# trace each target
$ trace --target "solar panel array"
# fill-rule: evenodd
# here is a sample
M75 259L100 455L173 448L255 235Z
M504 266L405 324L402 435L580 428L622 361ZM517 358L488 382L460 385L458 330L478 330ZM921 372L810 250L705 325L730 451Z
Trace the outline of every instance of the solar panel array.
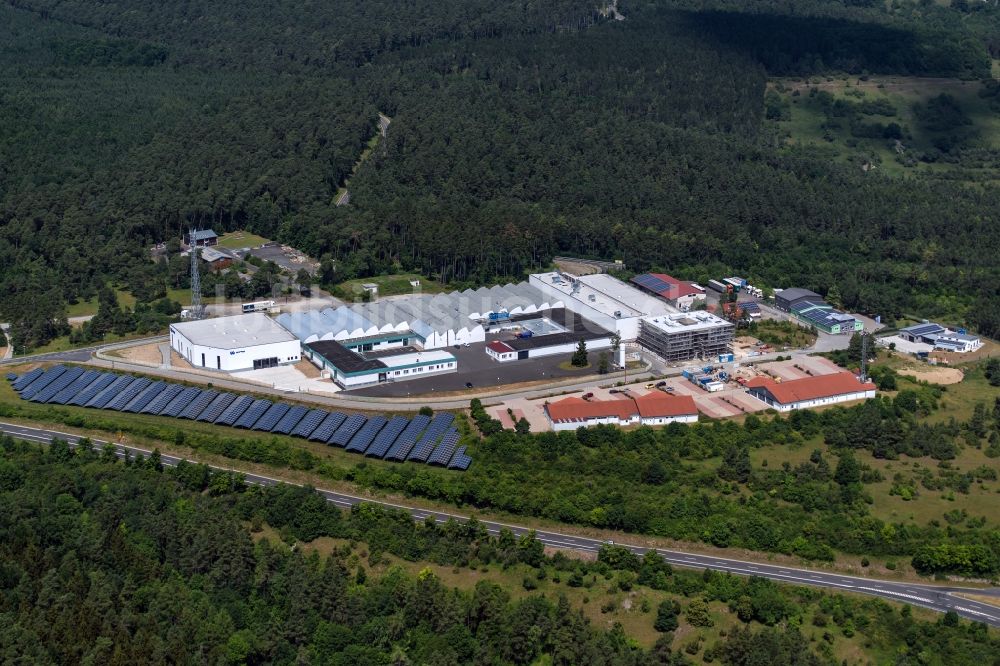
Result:
M458 449L448 465L448 469L452 469L466 471L471 464L472 460L473 459L466 454L466 447L463 446Z
M641 286L655 293L663 295L670 292L672 285L653 275L649 274L642 274L633 278L632 282Z
M436 447L439 440L451 424L454 417L450 414L438 414L433 420L425 433L405 458L406 460L426 462Z
M444 413L435 416L417 415L411 419L403 416L364 416L309 408L208 389L187 387L169 382L56 364L47 370L37 368L19 376L8 372L7 379L23 399L46 404L81 406L142 414L159 415L306 438L370 457L393 461L417 461L465 471L472 462L464 447L457 447L460 438L452 414Z
M388 421L385 417L378 415L368 420L358 431L345 448L348 451L362 453L367 449L377 435L387 423Z

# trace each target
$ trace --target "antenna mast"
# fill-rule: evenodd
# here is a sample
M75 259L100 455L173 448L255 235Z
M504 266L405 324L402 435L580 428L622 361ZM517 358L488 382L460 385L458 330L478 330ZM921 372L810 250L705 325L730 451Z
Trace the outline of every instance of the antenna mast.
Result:
M189 231L191 266L191 319L201 319L204 315L204 310L201 301L201 288L199 268L199 249L197 237L194 231Z
M861 335L861 356L862 354L860 369L860 378L861 382L866 382L868 379L867 371L868 361L868 354L869 340L867 332L863 331Z

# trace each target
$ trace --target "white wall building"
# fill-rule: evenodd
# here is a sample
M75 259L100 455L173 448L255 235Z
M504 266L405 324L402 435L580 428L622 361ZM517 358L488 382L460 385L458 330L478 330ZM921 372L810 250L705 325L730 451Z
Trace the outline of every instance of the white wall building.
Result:
M606 274L597 274L577 277L558 272L531 274L528 282L554 300L561 300L566 308L612 332L617 332L624 341L635 341L639 334L639 323L642 317L653 315L663 315L677 312L677 310L658 298L642 291Z
M830 405L876 397L876 386L870 382L862 383L850 372L840 372L835 374L813 376L795 380L786 380L779 383L770 377L758 376L748 381L746 385L747 392L779 411L789 411Z
M380 353L368 357L346 347L337 341L325 340L308 343L305 348L306 357L337 384L346 389L361 387L380 383L418 379L433 375L457 372L457 359L451 354L443 350L403 351L398 354Z
M251 314L177 323L170 326L170 347L195 367L228 372L233 372L271 367L298 362L301 357L301 346L297 338L264 313Z

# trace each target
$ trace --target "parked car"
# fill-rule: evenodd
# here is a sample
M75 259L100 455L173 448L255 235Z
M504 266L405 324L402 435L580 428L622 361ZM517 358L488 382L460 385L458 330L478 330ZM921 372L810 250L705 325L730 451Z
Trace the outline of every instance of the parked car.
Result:
M665 379L664 381L660 381L655 384L656 388L661 388L667 385Z
M585 393L582 397L583 399L588 400L594 397L594 393L592 392L587 392L589 393Z

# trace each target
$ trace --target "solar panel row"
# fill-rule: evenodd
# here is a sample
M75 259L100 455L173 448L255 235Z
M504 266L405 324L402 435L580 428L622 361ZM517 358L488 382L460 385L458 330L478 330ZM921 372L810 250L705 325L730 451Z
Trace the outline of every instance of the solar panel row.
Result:
M448 469L452 469L464 471L471 465L472 459L466 453L466 447L463 446L458 449L448 465Z
M365 423L367 419L365 417L355 414L346 418L343 423L329 439L327 443L332 445L345 447L349 442Z
M273 403L265 399L259 399L252 402L247 409L234 424L235 427L243 429L251 429L256 422L267 412Z
M670 291L670 285L664 281L662 279L649 274L643 274L633 278L633 282L649 290L657 293L668 292Z
M345 448L347 451L363 453L373 441L375 437L387 423L388 421L385 417L378 415L368 420L358 431Z
M308 408L300 405L296 405L289 408L285 414L276 424L272 432L283 434L290 434L304 418L309 412Z
M425 415L420 414L413 418L405 429L389 449L384 458L388 460L405 460L420 436L430 422L430 417Z
M337 412L328 413L323 420L314 430L309 437L310 440L326 443L328 443L347 418L347 415Z
M434 451L428 458L428 463L434 465L439 465L444 466L448 464L455 452L459 439L459 433L454 429L450 429L444 436L441 442Z
M459 435L453 424L454 416L445 413L434 416L418 415L413 418L353 415L273 402L248 396L184 386L170 382L57 365L46 370L36 369L20 376L9 372L7 379L23 399L46 403L80 406L134 413L168 416L311 439L372 457L395 461L414 460L456 469L467 469L471 462L463 447L456 451Z
M323 421L327 416L327 411L319 409L313 409L308 413L292 431L290 435L306 438L310 438L312 433Z
M364 452L367 457L384 458L390 447L397 439L409 423L409 419L401 416L394 416L388 423L379 433L372 443Z

